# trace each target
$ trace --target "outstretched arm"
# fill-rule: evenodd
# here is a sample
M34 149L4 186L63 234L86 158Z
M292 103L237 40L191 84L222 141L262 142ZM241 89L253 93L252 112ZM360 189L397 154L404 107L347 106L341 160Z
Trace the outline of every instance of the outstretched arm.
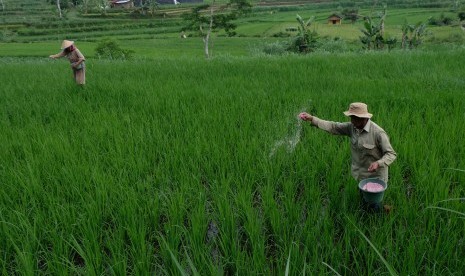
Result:
M321 129L335 135L344 135L349 136L352 125L351 123L342 123L330 121L323 120L305 112L303 112L299 114L300 118L305 121L309 121L313 126L316 126Z
M54 59L62 57L65 55L63 50L62 52L61 50L61 52L57 54L51 55L48 57Z

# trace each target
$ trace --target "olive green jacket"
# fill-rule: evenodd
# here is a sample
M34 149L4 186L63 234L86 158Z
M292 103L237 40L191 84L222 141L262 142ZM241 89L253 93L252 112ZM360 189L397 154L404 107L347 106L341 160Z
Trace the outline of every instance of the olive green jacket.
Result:
M370 120L367 123L364 128L360 130L354 127L351 122L341 123L323 120L313 116L312 123L313 125L332 134L349 136L351 141L351 158L352 156L351 168L352 176L358 181L368 178L379 178L383 180L387 183L388 179L388 167L396 158L397 154L392 147L388 136L384 130L376 124ZM371 163L378 162L379 168L374 172L369 172L368 169Z

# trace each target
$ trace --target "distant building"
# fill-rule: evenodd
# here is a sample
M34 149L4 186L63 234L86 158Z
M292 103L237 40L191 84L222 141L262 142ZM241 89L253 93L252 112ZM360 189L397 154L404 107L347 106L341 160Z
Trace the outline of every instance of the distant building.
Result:
M174 5L186 3L203 3L203 0L158 0L157 2L160 4L174 4Z
M157 3L165 5L166 4L170 4L175 5L185 3L203 3L203 0L157 0ZM143 5L145 1L143 0L133 0L135 6L139 7Z
M110 3L110 7L113 8L130 8L134 7L134 3L133 0L111 0Z
M342 16L341 16L337 14L332 14L332 15L328 17L328 24L337 25L341 24L342 22Z

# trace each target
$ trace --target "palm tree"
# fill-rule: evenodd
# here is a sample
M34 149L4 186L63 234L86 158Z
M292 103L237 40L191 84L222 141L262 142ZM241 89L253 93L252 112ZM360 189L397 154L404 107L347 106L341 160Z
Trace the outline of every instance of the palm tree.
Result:
M364 49L370 50L373 48L379 49L380 40L382 40L381 31L381 30L380 26L375 25L372 20L371 17L366 17L365 20L364 25L365 29L361 29L361 32L365 35L359 38L364 45Z
M394 47L397 42L397 39L388 37L386 37L384 32L385 26L385 20L387 13L386 6L380 16L380 20L378 24L375 23L370 16L365 16L364 29L360 29L364 35L360 37L361 42L364 44L364 48L368 50L375 49L382 49L387 45L389 50Z
M314 17L312 17L306 21L303 20L301 16L297 14L296 18L299 24L298 29L298 34L295 40L294 45L298 50L300 52L306 52L311 51L316 47L317 37L318 36L316 32L310 30L310 26L311 26L314 20Z
M402 27L402 49L408 49L406 48L412 49L417 47L422 43L423 39L423 38L427 33L426 24L420 22L414 25L405 22L403 26Z

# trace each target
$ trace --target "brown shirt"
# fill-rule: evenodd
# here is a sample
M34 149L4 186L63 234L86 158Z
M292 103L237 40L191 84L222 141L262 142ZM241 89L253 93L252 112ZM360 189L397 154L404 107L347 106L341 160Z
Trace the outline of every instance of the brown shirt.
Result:
M351 154L352 158L351 167L352 176L358 181L368 178L379 178L383 180L387 183L388 179L388 167L396 158L396 153L390 144L389 137L383 129L373 122L370 119L362 130L358 129L350 122L342 123L326 121L313 116L312 124L323 130L335 135L342 135L349 136L351 141ZM378 162L379 166L378 170L374 172L369 172L368 168L374 161Z
M67 54L63 51L58 54L58 57L61 57L66 56L71 64L79 61L82 60L81 64L82 64L83 68L85 66L84 61L85 61L85 57L83 55L79 50L80 49L75 48L74 51L70 52Z
M81 52L76 47L76 49L68 54L67 57L68 58L70 62L76 62L80 60L81 58L84 62L85 58Z

